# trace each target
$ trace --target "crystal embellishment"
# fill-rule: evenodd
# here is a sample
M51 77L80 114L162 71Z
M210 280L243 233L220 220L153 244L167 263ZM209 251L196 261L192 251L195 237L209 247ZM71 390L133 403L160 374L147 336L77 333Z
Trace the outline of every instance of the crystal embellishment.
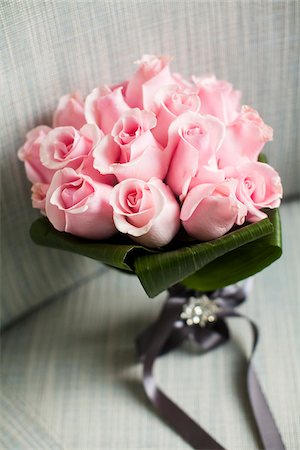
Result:
M198 325L201 327L206 327L207 323L211 323L215 322L217 318L217 314L220 308L216 305L214 301L210 300L206 295L202 295L202 296L198 298L194 297L190 297L188 303L184 304L182 312L180 317L186 321L187 326Z

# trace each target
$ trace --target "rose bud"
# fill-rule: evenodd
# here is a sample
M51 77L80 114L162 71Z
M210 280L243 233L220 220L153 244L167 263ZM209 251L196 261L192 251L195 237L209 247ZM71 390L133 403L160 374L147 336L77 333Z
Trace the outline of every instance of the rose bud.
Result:
M93 151L94 161L94 167L102 174L114 174L119 181L129 178L137 178L146 181L153 177L163 179L167 173L169 161L169 154L161 147L152 134L151 130L156 124L155 114L137 108L126 111L113 127L111 135L107 135Z
M26 141L24 145L19 149L18 154L18 158L24 162L26 174L29 180L33 183L49 183L53 177L54 171L44 166L40 158L40 147L42 142L46 136L51 130L51 128L47 126L38 126L30 131L26 136Z
M155 96L157 122L157 126L152 130L153 134L161 145L164 147L167 145L168 137L168 129L171 123L180 115L187 111L191 111L198 112L200 108L200 100L196 93L190 88L184 87L180 87L177 85L171 85L169 86L165 86L158 90Z
M68 94L60 98L57 108L53 116L53 128L57 127L68 126L72 126L77 129L80 129L86 122L84 112L84 102L82 96L80 92L73 92L75 93Z
M84 160L103 137L103 133L96 125L86 124L80 130L76 130L74 127L68 126L56 128L50 131L42 143L40 153L42 163L50 169L58 170L64 167L70 167L77 170Z
M73 168L66 168L57 171L52 180L46 196L46 214L55 229L73 234L73 235L90 239L106 239L113 235L116 231L113 221L112 214L112 208L109 203L112 187L108 185L94 181L88 175L78 174Z
M113 208L113 217L116 228L122 233L127 234L134 240L140 244L149 247L159 247L168 244L176 234L180 226L179 215L180 211L179 206L171 190L161 180L152 178L148 183L135 179L128 179L123 181L114 187L110 202Z
M198 89L198 94L201 101L201 105L200 112L203 114L208 114L216 117L226 124L231 123L238 115L240 111L240 104L241 92L233 89L232 85L226 81L222 80L217 80L213 74L212 76L202 78L192 77L194 82Z
M166 85L175 84L176 82L170 72L169 63L171 59L170 57L164 56L144 55L141 60L137 61L138 69L131 79L128 82L125 97L126 101L130 107L137 107L141 109L152 110L154 107L154 94L161 86Z
M85 115L87 123L95 124L106 134L110 133L113 126L118 119L129 107L125 101L123 95L123 86L117 87L113 90L107 86L103 86L95 89L88 95L85 102Z
M231 179L218 184L205 184L194 187L187 195L182 205L180 217L182 224L188 234L197 239L203 241L213 240L223 235L232 228L234 224L242 225L244 222L247 211L246 207L238 201L235 195L235 191L237 183L236 180Z
M257 111L247 106L243 106L241 114L236 118L234 122L227 126L223 143L218 153L219 167L221 168L232 165L236 166L245 162L252 161L257 161L259 154L266 142L272 140L273 136L273 132L272 128L265 124L259 115Z
M268 216L263 212L259 210L262 208L276 208L280 206L282 195L282 186L280 178L277 172L272 167L267 164L258 162L250 162L242 165L237 168L238 183L236 191L237 198L246 206L248 211L246 220L250 222L256 222Z
M213 182L220 182L224 180L224 173L218 169L217 162L217 153L223 141L225 130L224 124L216 118L211 116L205 116L192 112L186 112L178 117L169 127L167 152L173 155L167 176L167 183L175 193L183 198L186 194L192 181L195 184Z

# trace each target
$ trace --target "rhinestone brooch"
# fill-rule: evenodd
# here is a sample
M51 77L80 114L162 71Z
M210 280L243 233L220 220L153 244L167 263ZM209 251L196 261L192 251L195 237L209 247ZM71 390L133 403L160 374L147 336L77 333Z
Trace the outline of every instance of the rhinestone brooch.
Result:
M187 303L183 305L181 316L180 315L181 319L185 320L188 326L197 325L201 327L206 327L207 323L211 323L215 322L217 318L217 314L220 308L211 300L205 295L203 295L198 298L194 297L190 297Z

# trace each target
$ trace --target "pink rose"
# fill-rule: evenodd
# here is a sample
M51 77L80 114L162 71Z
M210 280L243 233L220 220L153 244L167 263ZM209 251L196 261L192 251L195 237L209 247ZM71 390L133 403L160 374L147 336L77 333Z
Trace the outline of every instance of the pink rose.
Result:
M33 209L34 208L40 209L42 214L45 215L45 213L46 195L49 187L49 184L41 183L37 182L39 183L34 183L31 188L32 193L31 197Z
M73 168L66 168L57 171L52 180L46 196L46 214L55 229L59 231L64 231L80 237L92 239L105 239L111 236L116 232L112 216L112 208L109 203L112 187L108 185L96 182L86 175L78 174Z
M155 96L155 103L157 106L156 110L157 122L157 126L152 130L153 134L163 147L167 146L168 136L168 129L171 123L180 115L187 111L191 111L198 112L200 109L200 100L197 94L190 88L184 87L180 87L177 85L168 85L170 86L165 86L158 90Z
M130 236L131 238L139 243L148 247L158 247L163 246L169 243L177 233L180 224L179 217L179 206L174 196L171 191L161 180L152 178L148 183L135 179L128 179L123 181L114 187L111 199L111 204L113 208L113 216L116 227L119 231Z
M258 162L248 162L236 168L238 183L236 191L236 196L247 208L248 212L247 217L247 221L252 222L256 222L268 216L265 213L261 211L261 208L277 208L280 204L282 196L282 187L280 178L277 172L272 167L267 164Z
M170 72L169 63L171 58L166 56L144 55L141 60L137 61L138 69L131 79L128 82L125 96L127 104L131 107L137 107L141 109L152 110L154 107L154 94L162 85L168 85L176 83Z
M184 197L189 189L191 182L195 184L211 182L220 182L224 180L224 173L217 168L217 153L223 141L225 130L224 124L219 120L212 116L205 116L192 112L186 112L173 121L169 128L167 151L173 155L167 176L167 183L176 194Z
M50 131L42 143L40 153L42 163L50 169L58 170L64 167L71 167L75 169L78 169L88 155L103 137L103 133L96 125L86 124L80 130L76 130L74 127L68 126L56 128Z
M88 95L85 102L85 113L86 121L89 123L95 124L106 134L110 133L113 126L119 118L129 107L125 101L122 93L123 87L117 87L112 90L107 85L99 88L94 89L91 94Z
M272 140L273 136L273 132L272 128L265 124L259 115L257 111L247 106L243 106L241 114L235 119L235 121L226 127L226 131L223 143L218 153L219 167L223 168L229 165L238 165L248 161L257 161L258 156L266 142Z
M132 177L147 181L151 178L155 177L163 179L167 172L169 161L168 154L159 144L155 139L150 131L156 124L155 114L135 108L124 113L114 126L110 135L105 136L93 152L94 160L94 167L102 174L114 174L119 181Z
M201 107L200 112L203 114L209 114L218 118L226 124L230 123L236 118L240 111L240 104L241 92L233 89L232 85L226 81L215 79L217 78L213 75L205 78L199 78L193 77L194 82L198 88L198 92L201 102Z
M47 126L38 126L30 131L26 136L26 141L24 145L19 149L18 154L19 159L24 162L26 174L29 180L33 183L49 183L53 177L54 171L44 166L41 161L40 156L40 148L41 144L46 136L51 130L51 128Z
M187 233L196 239L203 241L215 239L223 235L232 228L235 223L239 225L243 224L247 211L246 207L238 201L235 195L236 184L236 180L231 179L218 184L205 184L194 187L187 195L183 203L181 210L180 218Z
M84 112L84 102L80 92L73 92L75 93L68 94L60 98L57 108L53 116L53 128L57 127L66 126L72 126L77 129L80 129L86 122Z

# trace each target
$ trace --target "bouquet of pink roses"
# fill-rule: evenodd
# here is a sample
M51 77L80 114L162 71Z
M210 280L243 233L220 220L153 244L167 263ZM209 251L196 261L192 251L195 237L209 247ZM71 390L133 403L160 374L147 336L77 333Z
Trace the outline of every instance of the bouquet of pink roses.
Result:
M246 290L239 287L218 289L246 278L263 269L281 255L280 222L278 208L283 193L279 175L265 160L261 152L266 142L272 140L272 130L251 107L240 105L240 92L224 81L218 81L214 76L185 80L181 75L169 72L170 58L145 55L138 63L138 69L130 79L117 85L95 88L84 100L78 92L62 97L53 116L53 127L39 126L28 133L26 142L19 151L19 158L24 161L27 175L32 184L32 204L46 217L36 220L31 227L31 236L36 243L79 253L138 276L147 294L152 297L168 288L170 294L156 323L144 331L137 339L138 354L143 364L143 381L145 390L152 403L182 438L196 449L224 449L155 385L152 369L156 357L173 349L186 338L193 339L205 352L229 340L229 332L225 317L241 317L249 321L253 334L253 352L257 343L258 331L254 322L234 310L246 297ZM256 377L250 355L247 372L248 394L264 448L285 449Z
M264 144L272 139L272 129L264 123L256 110L240 104L241 94L225 81L219 81L213 76L200 78L193 76L189 81L169 70L170 57L145 55L138 63L138 69L130 79L117 85L95 88L84 100L79 92L62 97L53 116L53 127L39 126L28 133L26 142L17 154L24 163L28 178L32 183L32 202L48 219L56 231L99 242L111 238L119 232L142 246L150 258L150 247L156 252L165 253L163 247L170 243L177 249L183 244L215 240L246 223L255 223L268 217L265 208L271 209L279 207L282 191L280 177L272 167L258 159ZM123 269L138 271L138 264L115 264L99 255L99 260ZM198 264L180 279L200 269ZM42 244L41 237L32 231L33 238ZM152 294L143 281L140 277L148 293ZM78 251L74 246L68 250ZM234 249L228 246L227 252Z

